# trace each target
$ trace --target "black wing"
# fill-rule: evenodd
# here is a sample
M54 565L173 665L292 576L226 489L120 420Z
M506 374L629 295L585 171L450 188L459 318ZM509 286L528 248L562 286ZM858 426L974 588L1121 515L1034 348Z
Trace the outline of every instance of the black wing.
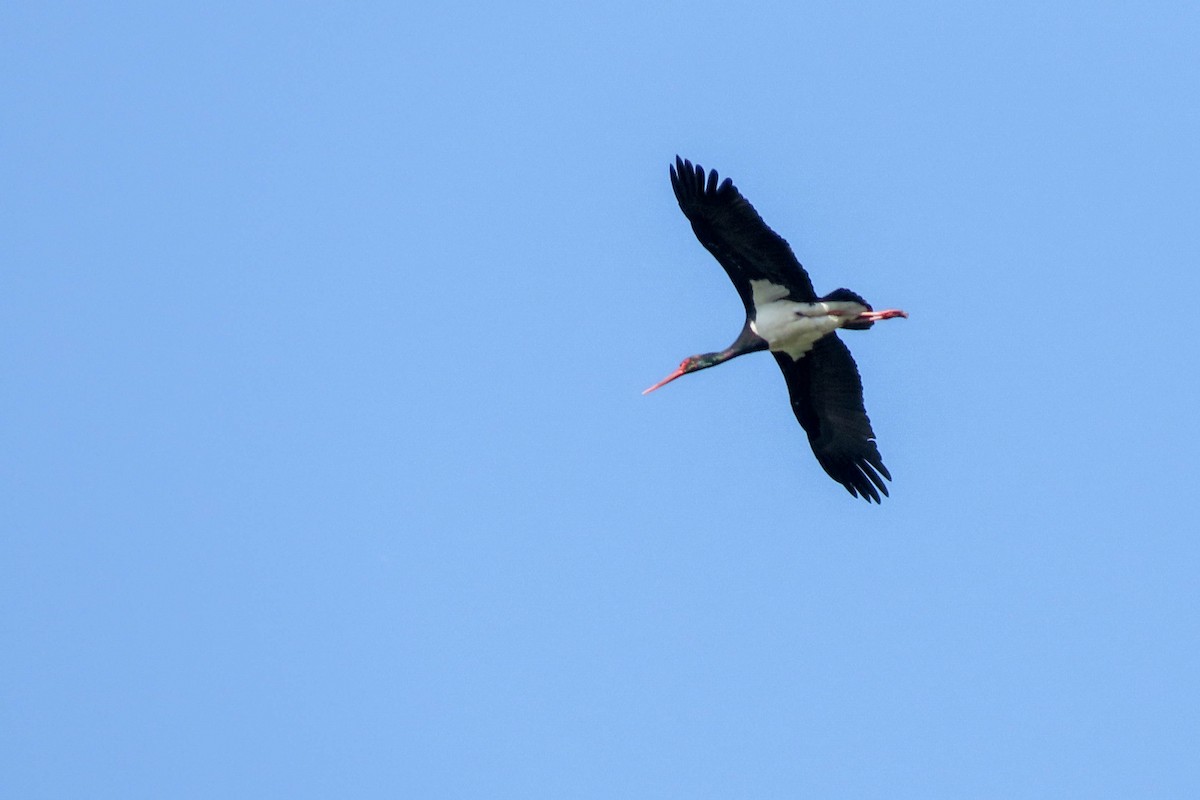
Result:
M855 496L878 503L889 493L883 479L892 480L882 461L871 425L863 404L861 380L855 363L846 345L833 333L816 341L812 349L797 362L785 353L773 353L782 370L788 386L792 407L799 422L806 432L816 458L827 473Z
M770 229L728 178L721 184L715 170L706 175L703 168L677 156L675 164L670 169L671 182L681 209L689 220L698 239L719 261L736 287L749 315L753 313L751 280L765 279L788 289L790 299L802 302L811 302L817 299L810 279L785 240Z

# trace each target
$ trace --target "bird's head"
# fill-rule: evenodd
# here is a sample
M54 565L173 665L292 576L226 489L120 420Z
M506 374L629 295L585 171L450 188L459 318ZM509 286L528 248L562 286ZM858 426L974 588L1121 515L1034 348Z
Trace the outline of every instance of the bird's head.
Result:
M713 366L721 362L721 353L707 353L687 357L680 364L675 371L654 385L643 391L643 396L686 374Z

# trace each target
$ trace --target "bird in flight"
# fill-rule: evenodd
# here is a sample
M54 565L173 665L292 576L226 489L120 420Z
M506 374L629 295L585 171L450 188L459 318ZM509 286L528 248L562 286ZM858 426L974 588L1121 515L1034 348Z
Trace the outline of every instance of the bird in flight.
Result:
M726 350L691 356L683 360L674 372L644 391L644 395L686 374L708 368L747 353L770 350L784 374L794 414L805 431L816 458L826 473L855 496L877 504L889 492L884 481L892 478L883 463L863 403L861 378L850 352L836 334L837 329L867 330L877 321L909 315L899 309L874 310L861 296L843 287L818 298L809 277L785 240L771 230L728 178L721 182L715 170L709 172L677 156L669 174L676 198L698 239L726 271L745 307L746 319L739 337Z

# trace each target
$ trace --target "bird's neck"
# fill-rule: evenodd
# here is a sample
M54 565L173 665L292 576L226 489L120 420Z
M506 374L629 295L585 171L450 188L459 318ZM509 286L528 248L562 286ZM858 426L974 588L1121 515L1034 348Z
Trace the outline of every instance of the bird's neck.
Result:
M768 343L753 331L748 319L741 332L735 341L728 347L721 351L703 354L695 358L698 365L694 369L701 369L715 366L738 356L768 349Z

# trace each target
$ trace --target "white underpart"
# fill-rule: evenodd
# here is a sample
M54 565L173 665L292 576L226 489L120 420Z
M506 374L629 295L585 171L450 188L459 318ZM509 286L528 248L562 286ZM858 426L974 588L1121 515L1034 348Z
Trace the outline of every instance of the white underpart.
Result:
M771 351L787 353L793 360L797 360L810 350L817 340L834 331L866 310L866 306L850 301L837 301L806 303L787 299L788 289L766 280L752 280L753 300L756 311L755 318L750 324L752 330L767 342Z

